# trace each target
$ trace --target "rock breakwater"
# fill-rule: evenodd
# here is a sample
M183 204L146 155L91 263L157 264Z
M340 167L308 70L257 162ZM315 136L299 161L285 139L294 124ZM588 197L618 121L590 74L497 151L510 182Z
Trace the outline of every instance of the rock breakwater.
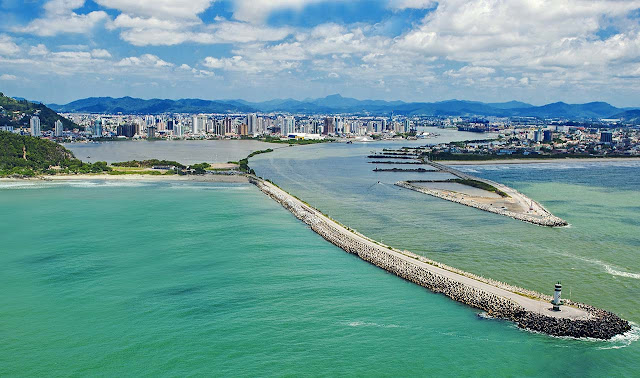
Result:
M540 309L542 304L548 305L547 296L527 290L514 287L452 268L406 251L400 251L374 241L332 220L312 207L282 190L273 184L253 176L249 176L249 181L255 185L264 193L279 203L326 240L346 251L387 271L437 293L441 293L455 300L486 312L492 317L514 321L519 327L556 336L587 337L607 339L630 330L629 323L613 314L587 305L570 302L571 306L563 313L545 313Z

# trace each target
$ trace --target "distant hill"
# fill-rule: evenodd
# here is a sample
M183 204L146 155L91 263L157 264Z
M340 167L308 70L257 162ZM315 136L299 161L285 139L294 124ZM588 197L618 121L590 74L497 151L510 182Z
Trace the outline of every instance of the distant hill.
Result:
M106 113L149 114L172 113L196 113L200 112L207 113L244 112L250 112L256 110L246 104L219 101L215 101L196 99L182 99L178 100L154 99L147 100L129 97L116 98L108 97L93 97L74 101L65 105L51 104L52 108L60 112L93 113Z
M620 119L626 122L629 122L635 124L640 124L640 109L630 109L632 110L627 110L623 112L615 114L616 115L611 116L611 118L616 119Z
M64 128L68 130L79 127L79 126L70 120L61 116L44 104L31 102L24 99L19 100L5 96L0 92L0 122L0 126L6 125L16 127L29 126L30 117L37 113L40 119L42 130L50 130L54 128L54 124L56 120L61 120Z
M371 100L361 100L343 97L337 93L323 98L299 100L291 99L278 99L261 102L250 102L242 100L218 100L182 99L178 100L158 99L146 100L128 97L119 98L97 97L78 100L65 105L50 104L53 109L63 112L150 114L169 113L195 113L274 112L320 114L343 113L387 116L392 114L410 116L416 115L439 116L525 116L547 118L590 119L606 118L625 110L604 102L594 102L583 104L568 104L561 102L538 106L516 101L497 103L485 103L473 101L455 100L436 102L414 102Z

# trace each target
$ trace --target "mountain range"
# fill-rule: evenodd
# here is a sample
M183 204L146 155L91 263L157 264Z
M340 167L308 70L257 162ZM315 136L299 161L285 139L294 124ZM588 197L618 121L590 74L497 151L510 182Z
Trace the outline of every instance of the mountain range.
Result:
M333 114L342 113L383 116L392 114L410 116L418 115L435 116L513 116L548 118L589 119L612 118L638 118L638 108L617 108L605 102L593 102L582 104L568 104L560 101L541 106L535 106L527 103L516 101L497 103L488 103L459 100L452 100L437 102L414 102L371 100L360 100L336 94L321 98L300 100L290 99L279 99L261 102L250 102L242 100L162 99L143 99L128 97L117 98L107 97L93 97L74 101L64 105L50 104L49 107L59 112L71 113L136 114L185 113L227 113L272 112L318 114Z

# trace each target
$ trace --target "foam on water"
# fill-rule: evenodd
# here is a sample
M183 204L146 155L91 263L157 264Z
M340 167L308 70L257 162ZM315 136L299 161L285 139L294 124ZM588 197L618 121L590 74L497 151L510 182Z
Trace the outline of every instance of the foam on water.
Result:
M562 254L565 256L573 258L596 265L601 267L608 273L615 276L625 277L629 278L640 279L640 273L628 272L622 270L618 267L596 259L592 259L584 257L568 254Z
M353 321L355 322L349 322L345 325L347 325L351 327L371 327L390 328L401 328L401 326L394 324L380 324L373 322Z

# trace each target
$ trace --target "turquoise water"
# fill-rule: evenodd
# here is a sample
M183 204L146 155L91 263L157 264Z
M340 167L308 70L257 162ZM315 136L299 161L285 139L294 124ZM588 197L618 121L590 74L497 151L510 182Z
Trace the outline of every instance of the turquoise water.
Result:
M254 187L246 184L88 182L0 182L0 225L2 233L0 317L0 376L136 375L188 376L379 375L396 376L424 375L561 376L633 376L638 370L638 343L627 338L609 342L552 338L523 331L508 322L480 318L475 310L397 278L329 244Z

